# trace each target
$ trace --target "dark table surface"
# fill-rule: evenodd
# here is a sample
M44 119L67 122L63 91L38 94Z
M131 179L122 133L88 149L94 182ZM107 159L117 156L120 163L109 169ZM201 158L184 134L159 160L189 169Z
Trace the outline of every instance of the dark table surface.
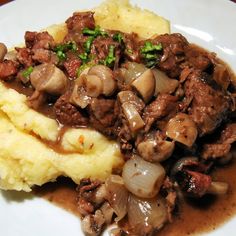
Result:
M13 0L0 0L0 6L4 4L12 1ZM236 3L236 0L231 0L231 1Z

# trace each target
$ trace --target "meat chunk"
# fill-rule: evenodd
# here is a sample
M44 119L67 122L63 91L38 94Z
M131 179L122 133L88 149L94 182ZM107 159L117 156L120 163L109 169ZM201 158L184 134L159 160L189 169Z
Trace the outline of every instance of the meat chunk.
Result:
M49 63L51 60L52 52L49 50L40 48L38 49L34 49L32 50L33 54L32 59L37 62L40 63Z
M120 44L112 39L113 38L109 37L98 36L93 42L92 46L91 47L91 53L94 58L95 62L99 63L101 61L105 60L109 53L111 47L113 46L114 48L114 55L117 61L119 60L121 52L120 48Z
M60 123L67 125L78 127L81 126L87 126L88 124L88 118L77 108L71 104L69 102L69 98L68 94L64 94L66 95L63 95L58 99L54 105L54 110L56 117Z
M232 124L227 124L224 130L222 131L219 142L222 143L227 143L231 144L235 142L236 142L236 123L230 123Z
M168 115L173 112L174 113L176 112L177 106L177 102L178 98L174 96L167 94L160 94L156 99L156 100L151 103L147 106L145 107L143 115L143 119L146 125L145 129L147 132L155 121L164 117Z
M174 187L174 183L168 178L170 177L166 177L166 178L163 183L161 191L163 192L166 197L165 197L167 205L168 218L169 222L172 222L172 214L176 206L177 199L177 195L176 191Z
M164 55L163 55L159 64L160 69L167 73L170 77L175 77L179 76L181 72L181 68L180 66L181 62L185 59L184 55L185 49L188 45L188 43L186 39L180 34L163 34L165 35L160 35L156 37L153 41L155 44L160 43L162 44Z
M231 145L227 143L220 144L216 143L217 144L205 144L203 147L202 157L205 159L213 159L222 157L226 156L229 152L231 147Z
M196 124L198 128L199 134L201 136L210 133L216 129L221 123L225 118L228 112L230 105L230 100L228 96L224 94L220 89L214 89L211 85L207 83L205 79L206 75L199 71L200 70L196 70L189 75L187 80L185 84L185 91L186 99L191 101L191 105L188 109L188 112L193 120Z
M47 32L46 31L42 32L34 32L26 31L25 36L25 43L27 48L34 49L38 49L40 48L45 49L49 49L55 46L55 42L52 36Z
M17 59L20 63L26 67L28 67L32 65L33 63L31 50L27 48L19 48L17 47L15 48L17 52Z
M64 66L69 76L69 77L74 78L78 77L77 76L77 71L79 67L80 67L82 63L80 59L75 55L74 56L70 56L66 58L68 59L64 62Z
M91 125L97 130L109 136L113 136L116 135L116 123L118 116L119 112L119 108L115 100L111 99L98 98L93 98L89 107L90 121Z
M12 79L12 75L13 76L17 74L17 67L16 63L12 62L14 61L9 60L5 60L2 62L0 62L0 79L7 81L8 80Z
M141 60L139 52L138 37L138 35L134 33L130 33L132 34L124 34L124 42L126 46L125 52L125 56L130 60L136 62L140 62Z
M201 49L194 45L191 45L191 44L187 47L186 48L185 52L186 58L186 60L189 66L203 71L207 69L210 65L212 65L210 58L211 57L213 57L214 56L204 50Z
M107 194L106 189L104 184L97 180L92 181L89 179L82 179L76 190L77 190L78 194L77 198L78 204L78 208L82 216L89 215L87 214L92 214L104 203L106 194Z
M85 28L94 29L95 27L95 21L93 16L94 14L95 13L89 11L87 12L78 12L74 13L72 17L71 17L66 20L67 27L69 31L76 31L80 32L81 30Z
M223 159L228 158L228 154L230 153L231 147L234 142L236 142L236 124L234 123L230 124L227 124L226 126L221 133L220 137L213 143L205 144L203 145L202 156L205 159L214 159L218 158Z

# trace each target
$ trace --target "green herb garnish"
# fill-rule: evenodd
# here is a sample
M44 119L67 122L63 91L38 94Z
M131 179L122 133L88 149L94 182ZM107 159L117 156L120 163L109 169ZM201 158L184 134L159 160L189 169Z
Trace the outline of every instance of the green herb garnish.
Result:
M151 43L153 42L148 41L143 45L145 46L141 47L140 51L142 55L146 62L146 66L148 67L152 67L156 65L158 62L158 56L157 52L162 50L162 45L159 43L155 45Z
M160 43L156 45L153 45L151 42L147 41L141 49L141 53L143 54L153 52L162 50L162 45Z
M22 72L23 77L28 78L33 71L33 67L31 66L29 67Z
M103 30L101 30L100 26L96 26L94 30L92 30L88 28L84 28L82 31L83 34L86 35L92 36L96 38L98 36L106 36L108 35L107 32L106 32Z
M91 47L93 42L95 38L91 36L86 40L86 42L84 44L85 51L86 53L90 53Z
M123 37L121 33L117 33L113 35L113 40L118 41L116 42L122 43L123 41Z
M82 61L84 63L88 62L89 58L88 55L89 54L85 52L83 53L82 53L78 55L79 57Z
M53 50L56 52L57 56L59 59L61 61L66 59L66 55L65 53L70 50L74 52L78 51L77 50L77 46L75 42L67 42L69 43L57 45Z
M110 45L112 46L109 46L109 51L108 55L103 62L103 64L109 67L111 67L114 62L115 62L116 58L114 55L115 50L115 46L114 45Z

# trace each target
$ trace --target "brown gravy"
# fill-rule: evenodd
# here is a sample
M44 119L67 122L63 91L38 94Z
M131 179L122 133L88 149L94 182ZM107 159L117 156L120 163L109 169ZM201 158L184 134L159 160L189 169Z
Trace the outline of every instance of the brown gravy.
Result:
M179 205L178 214L173 218L173 222L165 226L158 234L158 236L183 236L197 234L214 230L236 214L236 160L227 165L214 171L212 175L215 181L224 181L229 183L230 189L227 195L218 197L207 196L200 200L191 200L181 201ZM76 184L66 178L59 178L58 182L48 183L41 187L36 187L33 192L38 196L42 197L55 204L80 217L76 199ZM12 82L4 83L7 87L12 88L28 97L32 95L33 91L32 87L23 87L20 81L15 80ZM62 136L66 129L66 127L62 129L57 142L53 143L42 140L41 141L51 148L60 153L68 153L61 149L59 144ZM39 112L51 118L55 118L51 104L45 103L46 104L38 109ZM228 67L233 84L235 85L236 78L230 67ZM204 51L206 50L194 45L191 46L198 48L198 50ZM217 58L219 63L224 64L221 60Z
M165 226L158 234L158 236L183 236L202 233L214 230L220 226L236 214L236 160L225 166L219 168L213 172L213 179L216 180L228 182L230 186L230 190L227 195L216 198L212 196L208 196L203 199L194 201L185 201L180 203L178 214L173 218L173 222ZM76 200L76 190L75 192L76 185L71 180L64 178L60 178L58 182L45 184L44 186L35 188L35 194L46 199L55 204L79 216Z

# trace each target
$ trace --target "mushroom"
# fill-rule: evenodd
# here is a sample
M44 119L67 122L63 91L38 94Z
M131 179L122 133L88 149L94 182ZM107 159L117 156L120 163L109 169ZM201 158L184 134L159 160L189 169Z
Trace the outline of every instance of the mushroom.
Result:
M155 78L155 90L154 95L156 96L161 93L169 93L169 94L173 93L176 89L178 87L179 83L177 80L169 78L165 73L157 69L152 69L152 72Z
M0 42L0 62L2 62L3 61L5 56L7 53L7 49L6 45Z
M101 93L102 95L103 89L103 83L101 79L97 76L95 75L87 74L86 76L85 74L83 81L84 79L84 85L85 91L86 91L88 96L93 97L98 97Z
M183 113L177 113L176 116L169 120L168 124L167 122L166 133L167 137L168 137L185 145L189 147L191 147L194 143L198 135L197 128L194 122L187 114Z
M58 68L53 64L49 64L45 63L34 67L33 71L30 75L30 79L31 83L35 89L36 90L40 92L45 92L49 94L55 95L59 95L64 93L67 87L67 82L68 84L67 78L63 71Z
M172 154L174 150L175 144L174 142L163 140L148 139L148 140L141 142L138 144L137 149L139 153L142 157L144 159L147 161L154 162L161 162L169 158Z
M126 85L130 84L137 78L147 70L147 68L142 64L141 64L134 62L128 62L122 65L124 66L121 68L121 72L124 78L124 81Z
M113 94L113 93L116 89L116 83L113 74L112 70L108 67L103 65L96 65L92 67L91 67L88 72L88 75L94 75L101 79L101 81L103 85L102 94L106 95L104 96L109 96Z
M144 127L145 124L141 117L136 108L132 103L126 102L122 104L122 109L126 118L127 122L128 121L130 129L133 133L139 130Z
M155 85L155 80L151 69L148 69L132 82L132 86L136 89L146 103L151 99L154 93Z
M128 102L134 105L138 111L144 110L143 109L145 106L144 102L137 96L131 91L127 90L129 91L123 91L119 92L117 96L121 104L126 103L124 102Z
M72 93L70 97L70 102L75 105L81 107L82 109L86 107L87 107L87 106L90 102L91 101L91 97L88 96L86 91L85 91L84 87L79 85L80 82L78 82L74 85Z

